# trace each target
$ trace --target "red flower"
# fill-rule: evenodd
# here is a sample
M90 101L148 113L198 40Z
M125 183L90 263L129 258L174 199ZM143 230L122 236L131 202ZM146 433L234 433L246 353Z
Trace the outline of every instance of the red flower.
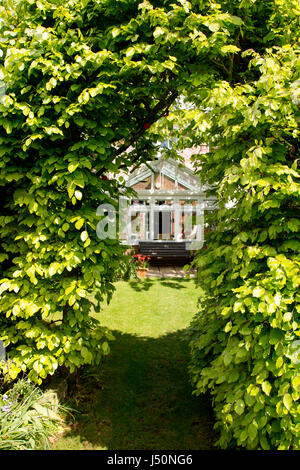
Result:
M146 129L149 129L150 127L150 123L146 122L144 125L145 130Z
M151 260L149 259L151 258L146 255L138 254L133 255L133 256L137 261L138 265L141 267L146 267L147 265L146 259L147 260Z
M102 180L104 180L104 181L108 179L106 175L102 175Z

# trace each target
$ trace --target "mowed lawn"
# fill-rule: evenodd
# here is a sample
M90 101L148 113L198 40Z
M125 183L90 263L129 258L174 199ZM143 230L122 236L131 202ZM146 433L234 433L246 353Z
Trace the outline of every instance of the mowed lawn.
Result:
M55 442L55 449L162 450L185 450L212 449L215 438L213 430L213 419L209 397L193 397L187 373L188 357L188 345L183 334L197 310L198 298L202 295L193 280L177 279L147 279L128 282L117 282L116 291L110 304L103 306L100 313L95 314L102 324L112 330L116 340L111 343L111 352L99 368L88 368L82 373L71 403L81 413L75 413L73 422L64 436Z

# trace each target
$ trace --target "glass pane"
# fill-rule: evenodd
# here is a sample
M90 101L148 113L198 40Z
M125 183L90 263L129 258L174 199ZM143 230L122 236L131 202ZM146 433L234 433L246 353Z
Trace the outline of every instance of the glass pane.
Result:
M184 198L186 199L181 199L179 202L181 206L189 206L187 205L196 206L198 202L198 201L192 198Z
M147 212L135 211L131 213L130 223L131 221L131 239L140 240L145 240L149 239L149 213Z
M183 239L195 239L197 235L197 223L196 208L191 209L193 210L183 210L182 212L181 221L182 235Z
M174 211L167 211L154 211L154 240L174 240Z

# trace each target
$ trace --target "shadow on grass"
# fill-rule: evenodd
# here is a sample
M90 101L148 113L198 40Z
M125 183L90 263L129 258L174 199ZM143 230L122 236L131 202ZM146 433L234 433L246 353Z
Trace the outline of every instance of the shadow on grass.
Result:
M176 289L182 289L187 287L183 284L190 283L190 279L178 278L174 278L168 279L162 278L159 280L156 279L156 285L158 281L162 286L169 287ZM128 283L131 288L138 292L150 290L154 283L153 279L149 278L145 278L145 279L134 280L130 280Z
M189 282L189 280L183 279L170 280L169 278L169 280L165 280L160 282L162 286L169 287L176 289L181 289L186 288L186 285L183 285L188 282Z
M132 280L131 280L128 282L129 286L137 292L146 291L148 291L153 285L154 284L152 280L147 278L146 279Z
M123 450L197 450L212 449L215 436L213 430L213 417L209 397L193 397L187 374L188 348L186 341L182 339L184 331L182 330L156 338L142 337L113 331L116 341L111 344L111 354L105 358L104 364L97 369L87 368L82 374L76 390L72 396L72 403L80 412L67 435L56 445L56 449L70 448L81 448L82 444L94 449Z

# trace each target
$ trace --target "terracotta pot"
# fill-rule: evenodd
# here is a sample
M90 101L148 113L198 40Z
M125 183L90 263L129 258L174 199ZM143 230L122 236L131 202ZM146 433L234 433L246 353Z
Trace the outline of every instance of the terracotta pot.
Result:
M138 277L143 278L147 277L146 276L146 274L148 270L148 268L138 268L137 273Z

